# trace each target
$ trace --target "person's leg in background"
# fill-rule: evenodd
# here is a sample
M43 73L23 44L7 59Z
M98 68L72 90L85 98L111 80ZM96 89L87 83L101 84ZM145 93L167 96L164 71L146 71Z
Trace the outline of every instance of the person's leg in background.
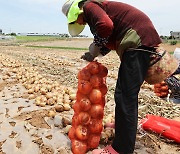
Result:
M138 51L129 51L124 53L121 63L119 71L118 76L115 92L115 101L116 105L115 112L115 137L113 141L112 146L117 152L126 154L130 153L133 153L135 144L137 128L138 108L138 94L141 86L143 82L149 66L150 58L150 53L146 52Z

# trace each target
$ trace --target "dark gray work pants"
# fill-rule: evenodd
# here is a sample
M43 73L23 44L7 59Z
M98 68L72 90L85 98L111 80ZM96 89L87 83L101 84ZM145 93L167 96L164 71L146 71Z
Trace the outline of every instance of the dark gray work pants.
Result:
M115 92L115 101L116 105L115 110L115 137L113 141L112 146L117 152L124 154L133 153L135 145L136 135L137 130L138 106L138 94L141 86L143 82L149 66L150 58L150 53L141 51L128 51L123 54L123 55L121 63L119 70L117 82Z

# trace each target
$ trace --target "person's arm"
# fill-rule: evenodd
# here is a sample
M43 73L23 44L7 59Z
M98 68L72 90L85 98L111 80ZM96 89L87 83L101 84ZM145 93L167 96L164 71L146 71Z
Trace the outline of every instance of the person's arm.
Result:
M111 50L105 47L99 47L94 44L96 43L92 43L89 47L89 52L86 52L83 56L82 54L81 58L87 61L93 61L95 57L99 56L100 55L104 56L111 51Z
M83 8L84 14L88 24L89 24L90 28L92 26L94 38L94 41L93 41L97 47L98 46L105 47L108 42L108 39L112 33L114 28L113 22L112 21L103 9L97 3L93 2L89 2L85 4Z
M89 52L86 52L81 58L88 61L93 61L95 57L96 57L101 54L103 56L104 56L111 51L111 50L106 47L107 42L108 44L108 39L111 34L112 34L114 26L112 21L106 13L98 4L92 2L88 2L83 8L84 14L89 25L93 27L93 32L94 38L93 42L89 47Z

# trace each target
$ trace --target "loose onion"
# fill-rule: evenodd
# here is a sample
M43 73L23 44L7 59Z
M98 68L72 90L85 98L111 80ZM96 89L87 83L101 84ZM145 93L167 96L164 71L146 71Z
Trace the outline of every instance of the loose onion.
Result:
M55 110L58 112L63 112L64 110L63 104L58 104L55 106Z
M65 111L69 111L71 108L70 104L64 103L66 104L63 104L64 109Z
M48 114L50 116L48 117L54 118L56 114L54 111L50 110Z
M53 97L53 93L49 92L46 94L46 98L49 99Z

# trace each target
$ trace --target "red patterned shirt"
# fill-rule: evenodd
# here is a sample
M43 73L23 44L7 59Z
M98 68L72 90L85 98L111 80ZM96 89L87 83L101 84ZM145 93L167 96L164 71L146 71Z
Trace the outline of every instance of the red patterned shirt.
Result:
M128 48L133 47L137 47L142 45L150 47L154 47L159 45L161 42L161 40L151 21L148 16L143 13L143 12L132 6L121 2L109 1L105 1L101 3L91 0L92 1L88 1L83 5L84 19L88 24L94 37L94 42L99 46L104 46L112 50L119 50L119 48L122 48L121 51L122 52Z

